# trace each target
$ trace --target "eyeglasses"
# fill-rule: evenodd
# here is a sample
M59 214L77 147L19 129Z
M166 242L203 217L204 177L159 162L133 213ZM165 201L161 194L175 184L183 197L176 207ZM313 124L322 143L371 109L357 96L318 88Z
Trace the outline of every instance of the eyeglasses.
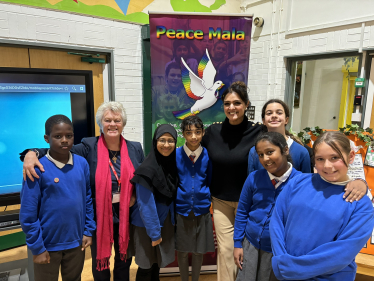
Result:
M170 140L160 139L157 141L163 145L165 145L167 143L171 146L175 145L175 141L174 140Z

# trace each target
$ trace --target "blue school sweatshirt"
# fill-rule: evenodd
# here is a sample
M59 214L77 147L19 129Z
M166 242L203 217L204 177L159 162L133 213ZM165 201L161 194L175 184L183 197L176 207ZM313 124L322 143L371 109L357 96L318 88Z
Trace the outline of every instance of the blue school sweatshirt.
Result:
M22 228L26 235L26 242L33 255L37 255L46 251L58 251L76 248L82 244L83 235L91 236L96 228L94 217L91 195L89 167L87 162L83 157L73 154L73 165L66 164L61 170L45 156L40 159L40 163L44 166L46 172L42 173L37 167L35 170L40 179L35 178L33 182L28 179L22 183L21 198L20 221Z
M280 280L334 280L338 281L354 280L356 271L355 257L367 242L373 229L374 223L373 207L368 197L364 196L361 200L350 203L343 200L344 186L331 184L322 179L319 174L302 174L291 180L288 186L278 198L270 225L270 230L273 252L272 265L275 276Z
M311 171L311 161L310 156L307 149L298 143L294 141L290 147L290 153L292 160L292 164L295 169L304 173L310 173ZM252 172L256 170L264 169L264 168L260 162L259 159L258 155L256 151L255 146L253 146L250 150L248 158L248 175Z
M292 178L301 173L293 168L292 169L291 174L285 182L279 185L276 190L272 183L268 174L267 170L263 169L255 171L249 175L244 185L241 193L235 218L234 233L234 248L242 248L242 243L245 236L250 243L257 248L270 253L272 252L271 247L269 229L269 225L273 210L278 196L287 185Z
M164 204L158 202L155 198L153 193L147 188L139 184L135 184L136 194L136 203L132 206L130 210L131 224L140 227L145 227L147 234L152 241L158 241L161 237L161 226L162 228L169 212L171 213L171 221L173 225L175 225L174 216L174 201L168 206Z
M197 216L208 213L211 205L211 198L209 186L211 181L212 165L206 149L204 148L195 163L192 162L185 152L183 146L176 149L176 160L179 179L176 201L176 212L181 215L188 216L192 209L196 217Z

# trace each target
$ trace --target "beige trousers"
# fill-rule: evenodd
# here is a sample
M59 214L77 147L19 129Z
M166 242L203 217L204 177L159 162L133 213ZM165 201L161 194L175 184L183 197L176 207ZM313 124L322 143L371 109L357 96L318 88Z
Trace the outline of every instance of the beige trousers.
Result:
M233 255L234 247L234 242L233 240L235 217L238 205L238 202L225 201L212 197L213 207L213 213L216 236L217 236L218 249L217 266L217 281L235 281L237 273L237 267L235 264Z

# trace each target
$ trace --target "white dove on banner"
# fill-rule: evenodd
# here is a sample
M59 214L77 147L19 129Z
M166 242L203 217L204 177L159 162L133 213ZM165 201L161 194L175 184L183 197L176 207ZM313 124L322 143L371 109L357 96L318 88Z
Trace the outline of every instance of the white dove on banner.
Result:
M219 91L224 85L223 81L219 81L213 82L217 72L211 60L207 48L206 52L202 58L198 66L198 73L199 77L192 71L186 63L182 57L181 59L182 63L181 67L182 81L188 96L196 101L194 105L190 108L185 109L180 111L173 111L174 116L179 119L183 119L191 115L195 115L208 108L214 105L219 97L218 89Z

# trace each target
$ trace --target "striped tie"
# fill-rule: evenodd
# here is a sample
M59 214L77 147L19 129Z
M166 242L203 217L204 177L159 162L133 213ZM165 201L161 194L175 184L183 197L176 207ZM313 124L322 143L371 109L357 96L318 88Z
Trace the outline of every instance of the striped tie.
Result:
M271 179L273 180L271 181L275 188L276 184L280 181L278 180L274 178L275 179Z
M194 160L196 156L192 154L189 156L189 157L192 162L193 164L194 162Z

